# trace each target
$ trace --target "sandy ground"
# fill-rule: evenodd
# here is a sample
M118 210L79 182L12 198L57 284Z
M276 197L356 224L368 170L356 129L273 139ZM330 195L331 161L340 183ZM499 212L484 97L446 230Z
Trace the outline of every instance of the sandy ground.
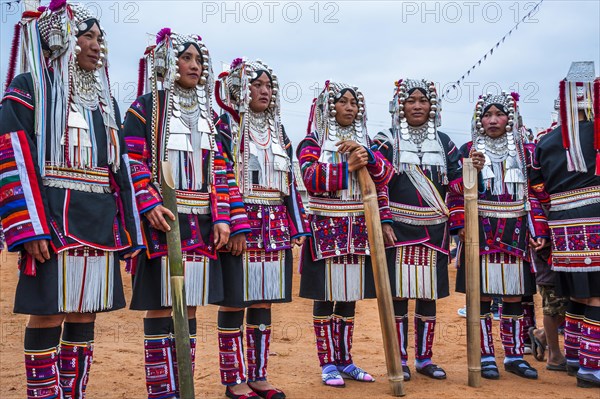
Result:
M273 339L269 364L270 381L284 390L289 398L380 398L391 397L386 371L376 300L368 300L358 303L353 354L356 363L376 377L376 383L360 383L349 380L343 390L326 387L321 384L311 319L312 302L298 297L299 275L294 275L294 302L286 304L275 305L273 315ZM448 398L557 398L600 399L600 389L577 389L575 378L545 369L545 363L536 362L531 355L526 358L540 371L538 381L525 380L501 370L501 378L497 381L483 380L481 389L470 388L467 384L466 337L466 320L457 316L456 310L464 304L465 295L455 293L438 302L438 321L434 347L434 361L445 368L449 378L444 381L435 381L413 372L413 379L405 384L406 397L419 398L443 397ZM126 310L99 315L96 324L95 354L88 391L88 398L146 398L143 363L143 342L142 313ZM12 308L17 277L16 256L2 252L0 270L1 341L0 346L0 398L23 398L25 394L25 372L23 364L22 346L26 316L12 314ZM216 321L217 307L209 306L198 311L198 343L195 382L196 398L224 398L224 389L220 384L218 368ZM500 360L503 354L498 335L497 321L494 326L497 356ZM130 279L125 276L125 297L130 298L131 288ZM414 357L412 326L409 344L410 363ZM450 267L450 283L454 285L455 269ZM541 309L537 318L541 326ZM539 306L539 295L536 300Z

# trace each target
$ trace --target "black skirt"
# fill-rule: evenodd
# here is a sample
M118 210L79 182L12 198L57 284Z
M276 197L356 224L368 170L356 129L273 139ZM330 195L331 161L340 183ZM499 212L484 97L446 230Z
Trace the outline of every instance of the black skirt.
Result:
M239 256L234 256L229 253L220 253L222 275L224 290L224 296L222 300L215 303L218 305L237 308L244 308L254 304L265 303L280 303L291 302L292 298L293 255L292 249L285 250L284 269L282 275L280 276L283 283L283 294L280 298L276 299L246 300L244 288L245 282L245 277L243 261L244 261L243 255Z
M600 297L600 271L596 271L594 272L555 272L556 276L556 287L557 295L565 297L571 297L581 299L591 298L595 297L596 298Z
M36 276L30 276L20 273L15 296L14 313L33 315L54 315L64 313L59 311L58 301L59 301L58 289L59 285L58 280L58 261L57 254L51 252L51 258L43 263L37 263L36 272ZM121 309L126 306L121 276L119 258L117 253L113 252L114 259L113 282L113 291L112 306L108 309L99 310L98 312L103 312Z
M170 307L162 305L163 277L161 262L161 256L150 260L145 253L138 256L138 261L135 273L132 277L133 281L133 289L130 309L135 310L155 310L170 309ZM208 304L213 304L223 299L223 289L222 276L220 270L220 262L217 258L216 260L210 260L207 286L208 292ZM186 286L186 292L190 288Z
M301 274L300 291L299 296L304 298L321 301L325 301L329 300L327 293L327 289L328 279L326 275L327 268L325 259L314 261L312 255L310 248L310 240L307 240L303 246L301 260L302 267ZM365 256L363 291L363 299L376 298L376 294L372 269L370 256Z

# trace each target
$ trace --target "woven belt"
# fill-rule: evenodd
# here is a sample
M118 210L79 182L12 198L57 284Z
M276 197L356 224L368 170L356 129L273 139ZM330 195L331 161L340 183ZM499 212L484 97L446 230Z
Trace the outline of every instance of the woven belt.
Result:
M521 217L526 215L525 204L522 202L500 202L480 200L478 202L478 216L504 219Z
M432 207L422 207L414 206L392 202L390 200L390 206L392 213L392 220L412 225L435 225L444 223L448 220L447 216L438 214Z
M188 191L176 190L175 192L176 196L177 208L178 213L189 214L210 214L210 198L209 193L192 192Z
M108 168L80 169L52 166L46 166L46 174L43 178L43 185L50 187L60 188L86 192L103 193L111 193Z
M248 204L269 205L283 205L283 200L282 193L278 190L272 190L256 186L255 185L250 193L244 193L243 198L244 203Z
M593 204L600 203L600 186L593 186L580 189L563 192L550 195L551 201L551 205L549 211L552 212L560 211L578 208Z
M315 215L334 217L357 216L364 215L364 205L362 202L350 201L343 201L338 199L330 198L309 197L308 209L308 213Z

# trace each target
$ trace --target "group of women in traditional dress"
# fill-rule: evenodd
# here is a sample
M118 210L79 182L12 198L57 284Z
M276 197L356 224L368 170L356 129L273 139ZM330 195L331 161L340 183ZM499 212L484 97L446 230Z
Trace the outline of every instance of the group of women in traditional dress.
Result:
M118 259L126 259L134 281L130 309L144 311L144 360L148 398L179 397L177 357L174 334L167 240L170 222L178 219L184 267L192 365L195 359L197 306L218 305L218 336L220 375L227 397L281 399L286 395L266 379L271 341L271 304L292 301L293 246L301 247L299 296L313 300L313 319L317 354L324 385L344 387L344 378L373 383L374 377L353 362L352 349L356 300L376 297L358 171L365 167L377 189L405 381L412 377L408 362L408 299L415 299L415 371L435 379L446 379L446 372L432 361L437 299L448 296L449 233L464 234L461 160L469 156L480 173L479 205L482 279L482 377L499 378L491 337L490 296L503 296L501 328L505 370L526 378L537 378L537 372L523 358L523 309L520 297L535 292L528 251L543 247L549 234L537 191L531 190L527 179L534 149L522 138L517 94L484 95L475 106L471 141L458 149L446 134L439 131L441 105L433 82L422 79L402 79L393 84L392 127L370 138L366 126L366 99L357 86L328 80L310 109L309 130L295 150L302 176L294 176L294 152L281 120L278 76L264 62L235 58L227 72L214 76L209 50L200 36L162 29L140 62L139 95L122 120L111 95L106 64L106 38L99 21L78 5L55 0L48 7L22 15L25 74L10 77L0 111L1 211L8 249L21 253L15 312L31 315L24 335L27 393L29 398L83 398L92 363L95 313L125 307ZM177 203L176 213L164 207L160 184L163 174L172 173ZM464 257L460 256L457 290L464 292ZM303 179L309 202L303 205L295 179ZM172 165L169 173L160 167L166 160ZM214 113L213 97L224 113Z

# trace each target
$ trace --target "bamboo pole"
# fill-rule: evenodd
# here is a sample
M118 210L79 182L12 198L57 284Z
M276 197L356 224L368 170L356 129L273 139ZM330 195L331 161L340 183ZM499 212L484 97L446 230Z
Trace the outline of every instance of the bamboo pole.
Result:
M358 172L358 176L365 212L365 217L371 254L370 254L377 297L378 307L382 332L388 377L391 387L393 396L404 396L403 373L401 364L399 344L397 337L390 284L387 266L387 262L379 212L379 208L375 186L366 168L362 167Z
M162 161L161 184L163 205L175 215L175 221L167 220L171 229L166 233L167 237L172 304L172 312L174 324L178 369L178 376L181 399L195 399L191 359L189 329L185 289L179 222L177 215L177 207L171 166L168 161Z
M467 325L467 343L468 385L472 387L481 387L481 358L480 345L481 341L480 330L480 275L479 222L477 201L478 197L477 178L477 171L474 167L471 159L465 158L463 162L463 175L465 212L465 251L466 285Z

